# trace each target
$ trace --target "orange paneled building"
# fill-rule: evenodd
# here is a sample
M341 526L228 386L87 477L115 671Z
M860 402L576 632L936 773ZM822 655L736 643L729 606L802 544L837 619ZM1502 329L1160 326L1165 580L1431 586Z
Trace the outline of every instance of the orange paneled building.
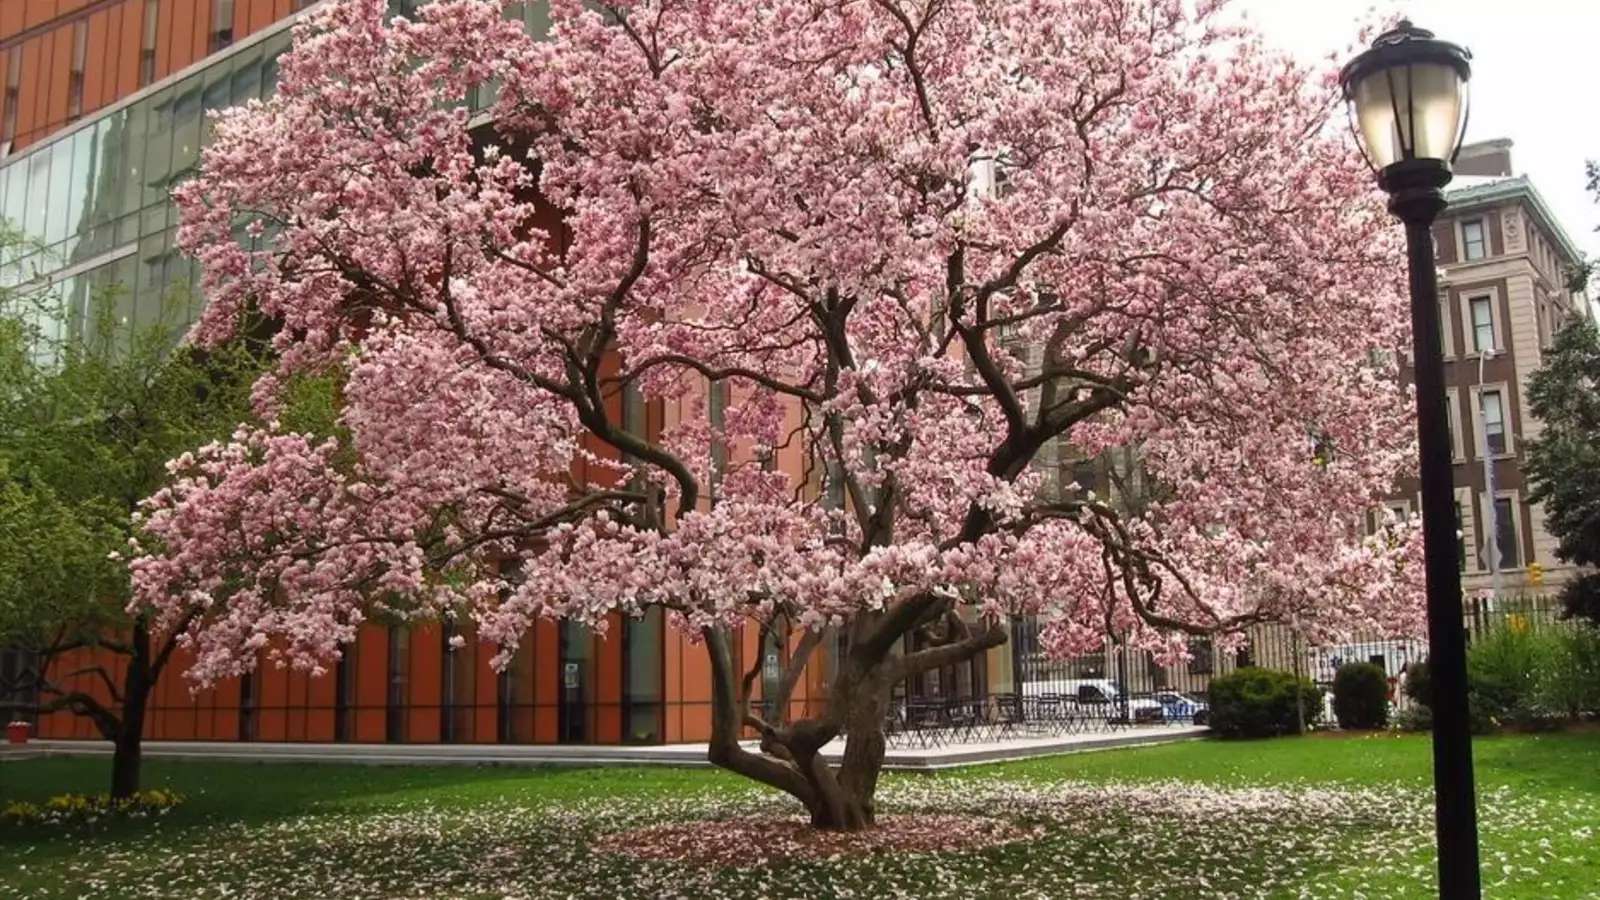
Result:
M118 313L126 321L141 325L173 286L196 283L194 266L176 251L169 189L193 171L206 140L205 112L271 94L276 84L278 56L289 47L289 19L315 0L0 0L0 57L5 91L0 100L0 212L41 249L15 270L43 280L73 310L97 287L118 284ZM494 648L472 640L452 650L450 625L366 626L339 664L319 678L265 664L252 674L192 695L182 674L188 663L180 649L158 682L147 719L147 737L158 740L595 743L704 741L711 731L710 665L704 649L666 627L659 609L638 620L614 615L604 637L576 625L542 621L524 640L506 672L490 669ZM104 683L94 674L67 675L102 664L120 680L121 657L108 651L79 651L53 665L54 679L111 705ZM762 662L755 691L775 685L798 634L762 647L757 628L746 628L737 648L740 671ZM957 670L931 673L911 691L982 695L990 668L982 658ZM835 648L820 648L791 699L793 715L807 714L823 695ZM47 738L97 738L89 720L61 711L40 717L38 734ZM638 418L630 426L656 432L678 414L674 408L623 409L621 399L613 415ZM543 3L528 2L520 14L530 30L544 27ZM803 471L797 448L778 462L790 471ZM396 11L410 11L417 0L389 0ZM1010 666L992 666L1000 680Z
M4 57L4 95L0 99L0 142L14 153L42 140L61 129L234 44L308 6L314 0L3 0L0 4L0 51Z

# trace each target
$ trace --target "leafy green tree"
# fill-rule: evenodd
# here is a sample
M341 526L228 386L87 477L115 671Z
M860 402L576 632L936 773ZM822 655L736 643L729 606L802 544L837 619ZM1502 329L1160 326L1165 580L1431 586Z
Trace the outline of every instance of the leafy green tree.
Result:
M1530 444L1527 471L1532 487L1529 501L1544 504L1547 528L1557 539L1556 555L1564 561L1583 566L1600 566L1600 332L1590 320L1574 320L1558 333L1553 351L1530 381L1529 395L1533 413L1545 424L1541 436ZM1566 584L1562 595L1567 614L1600 622L1600 574L1589 573Z
M180 292L129 317L124 293L114 286L98 291L84 309L69 309L44 289L23 287L0 290L0 645L22 651L30 661L16 686L35 698L37 712L67 710L90 719L99 733L114 744L112 794L123 797L138 789L144 724L152 689L175 650L175 635L153 633L145 614L128 614L129 572L120 554L134 533L137 504L166 481L166 461L205 443L225 437L250 414L249 387L260 366L261 345L248 340L201 353L179 342L189 300ZM65 671L70 653L92 647L119 655L123 664ZM83 675L101 680L105 692L76 691L67 682Z

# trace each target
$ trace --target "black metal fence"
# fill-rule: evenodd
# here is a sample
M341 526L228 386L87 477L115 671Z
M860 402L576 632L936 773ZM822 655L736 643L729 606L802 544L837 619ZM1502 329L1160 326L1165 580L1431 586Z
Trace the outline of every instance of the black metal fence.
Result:
M1382 667L1396 690L1410 666L1427 658L1427 642L1424 636L1390 635L1372 632L1337 641L1318 641L1304 636L1288 625L1270 624L1251 628L1247 645L1234 652L1221 651L1209 639L1197 638L1190 643L1191 660L1179 666L1161 666L1147 653L1126 648L1113 636L1107 638L1104 651L1067 660L1048 657L1039 645L1040 624L1032 619L1019 619L1013 622L1013 679L1023 696L1073 693L1091 684L1101 688L1108 682L1117 694L1133 700L1154 697L1171 706L1173 693L1203 704L1213 678L1250 665L1295 673L1326 689L1330 688L1337 669L1350 662L1370 662ZM1562 607L1554 595L1528 595L1514 597L1470 598L1464 602L1463 619L1469 643L1497 628L1512 627L1543 629L1556 625Z

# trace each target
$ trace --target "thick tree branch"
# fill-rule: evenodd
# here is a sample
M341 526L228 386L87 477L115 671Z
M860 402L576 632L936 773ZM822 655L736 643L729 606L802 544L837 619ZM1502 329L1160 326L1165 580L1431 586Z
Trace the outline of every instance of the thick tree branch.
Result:
M897 662L894 676L895 680L905 679L931 670L962 662L988 649L1004 644L1008 638L1008 630L1002 622L989 622L983 630L947 644L907 654Z
M816 793L807 777L792 763L749 752L739 742L740 731L745 722L736 693L737 681L726 629L711 626L702 632L710 661L712 674L713 711L712 734L708 750L708 758L711 763L788 793L810 807L817 801Z

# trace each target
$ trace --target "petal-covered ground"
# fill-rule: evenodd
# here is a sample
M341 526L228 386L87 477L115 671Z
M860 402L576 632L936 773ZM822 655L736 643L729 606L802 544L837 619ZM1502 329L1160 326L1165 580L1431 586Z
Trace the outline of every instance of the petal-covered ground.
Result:
M937 777L887 778L879 803L890 832L860 839L807 837L786 800L710 773L673 775L674 785L652 789L649 775L597 772L588 775L440 769L436 787L413 777L405 790L369 790L354 801L262 817L209 815L202 821L169 820L30 843L0 834L0 895L44 897L252 898L593 897L1002 897L1006 898L1371 897L1427 896L1432 889L1431 794L1426 783L1411 777L1374 783L1280 780L1279 773L1238 771L1201 782L1184 770L1185 754L1223 761L1231 749L1247 765L1294 748L1328 754L1311 741L1264 745L1197 745L1099 754L1092 764L1067 758ZM1489 896L1600 897L1600 851L1600 784L1588 791L1577 772L1578 790L1543 792L1505 783L1488 787L1480 798ZM1322 742L1350 753L1425 753L1425 742ZM1118 757L1128 762L1125 781L1100 778ZM1152 778L1145 769L1165 758L1174 775ZM565 794L530 793L522 787L542 780ZM1600 742L1590 740L1574 764L1589 765ZM242 772L269 778L279 767L237 767Z

